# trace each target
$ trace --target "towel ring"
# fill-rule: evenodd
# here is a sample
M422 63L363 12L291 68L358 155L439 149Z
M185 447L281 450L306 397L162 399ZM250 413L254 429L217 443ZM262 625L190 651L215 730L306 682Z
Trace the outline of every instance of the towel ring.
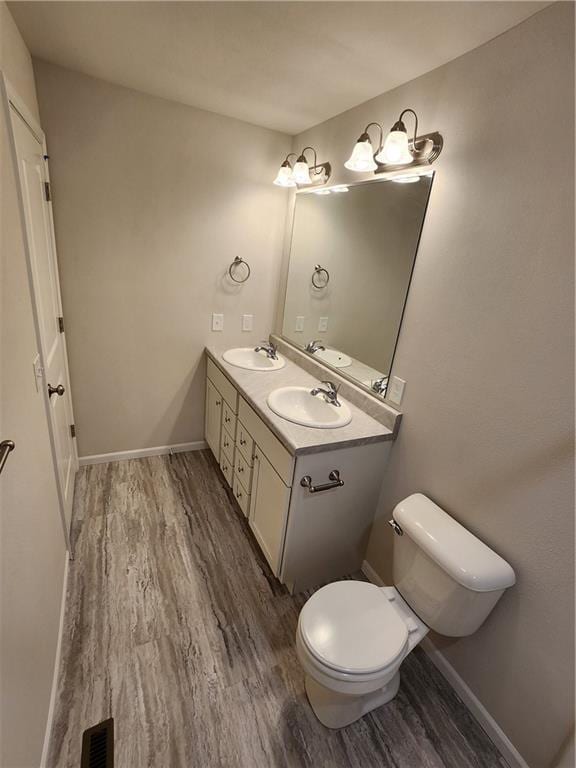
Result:
M231 279L235 282L240 284L246 282L249 278L251 274L251 270L249 264L245 260L240 257L236 256L233 262L229 265L228 273ZM241 264L244 264L247 270L246 276L242 279L238 279L233 275L233 270Z
M328 271L320 265L315 265L311 280L312 284L315 288L320 289L325 288L328 284L330 280L330 276ZM325 281L323 284L322 282L318 283L318 278L323 272L325 275Z

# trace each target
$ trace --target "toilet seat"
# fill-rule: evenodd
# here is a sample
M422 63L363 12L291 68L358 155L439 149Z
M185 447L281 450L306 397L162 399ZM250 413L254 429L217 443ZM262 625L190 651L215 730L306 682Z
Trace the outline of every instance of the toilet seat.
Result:
M336 680L366 682L386 677L397 668L404 657L408 648L409 628L395 609L382 589L372 584L356 581L341 581L323 587L310 598L301 611L298 628L298 636L309 663L319 672Z

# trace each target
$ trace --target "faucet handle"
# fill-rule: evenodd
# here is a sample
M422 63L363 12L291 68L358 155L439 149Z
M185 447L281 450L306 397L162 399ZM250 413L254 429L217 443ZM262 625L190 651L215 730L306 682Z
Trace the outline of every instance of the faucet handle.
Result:
M326 385L329 389L330 390L336 394L337 394L340 388L340 384L337 385L333 382L329 380L322 380L322 382L321 383Z

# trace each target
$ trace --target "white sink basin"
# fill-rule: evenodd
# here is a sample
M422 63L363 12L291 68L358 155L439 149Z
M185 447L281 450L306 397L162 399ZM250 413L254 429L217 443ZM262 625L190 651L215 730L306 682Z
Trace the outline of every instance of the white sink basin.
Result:
M240 368L256 371L273 371L283 368L285 364L285 360L279 354L276 360L268 358L264 351L257 352L252 348L236 348L228 350L222 354L223 359L230 364Z
M352 416L349 408L346 403L342 402L340 408L325 401L322 394L314 396L310 394L310 388L294 386L290 386L277 389L271 392L267 399L267 403L271 410L279 416L294 423L309 427L326 429L342 427L350 423Z
M313 355L336 368L342 368L350 366L352 363L352 359L347 355L338 350L328 348L324 350L319 350Z

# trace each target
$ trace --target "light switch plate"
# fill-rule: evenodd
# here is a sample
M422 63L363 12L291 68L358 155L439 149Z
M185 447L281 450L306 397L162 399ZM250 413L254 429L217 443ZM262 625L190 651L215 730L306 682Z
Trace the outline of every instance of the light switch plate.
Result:
M296 316L295 329L294 327L295 332L303 332L304 330L304 325L305 317L303 316Z
M212 331L223 331L224 323L224 314L212 313Z
M326 332L328 329L328 317L321 317L319 318L318 327L318 331L321 332Z
M391 378L389 387L387 395L387 399L396 405L400 405L403 397L406 381L399 378L400 377L393 376Z
M253 331L253 314L242 314L242 331Z

